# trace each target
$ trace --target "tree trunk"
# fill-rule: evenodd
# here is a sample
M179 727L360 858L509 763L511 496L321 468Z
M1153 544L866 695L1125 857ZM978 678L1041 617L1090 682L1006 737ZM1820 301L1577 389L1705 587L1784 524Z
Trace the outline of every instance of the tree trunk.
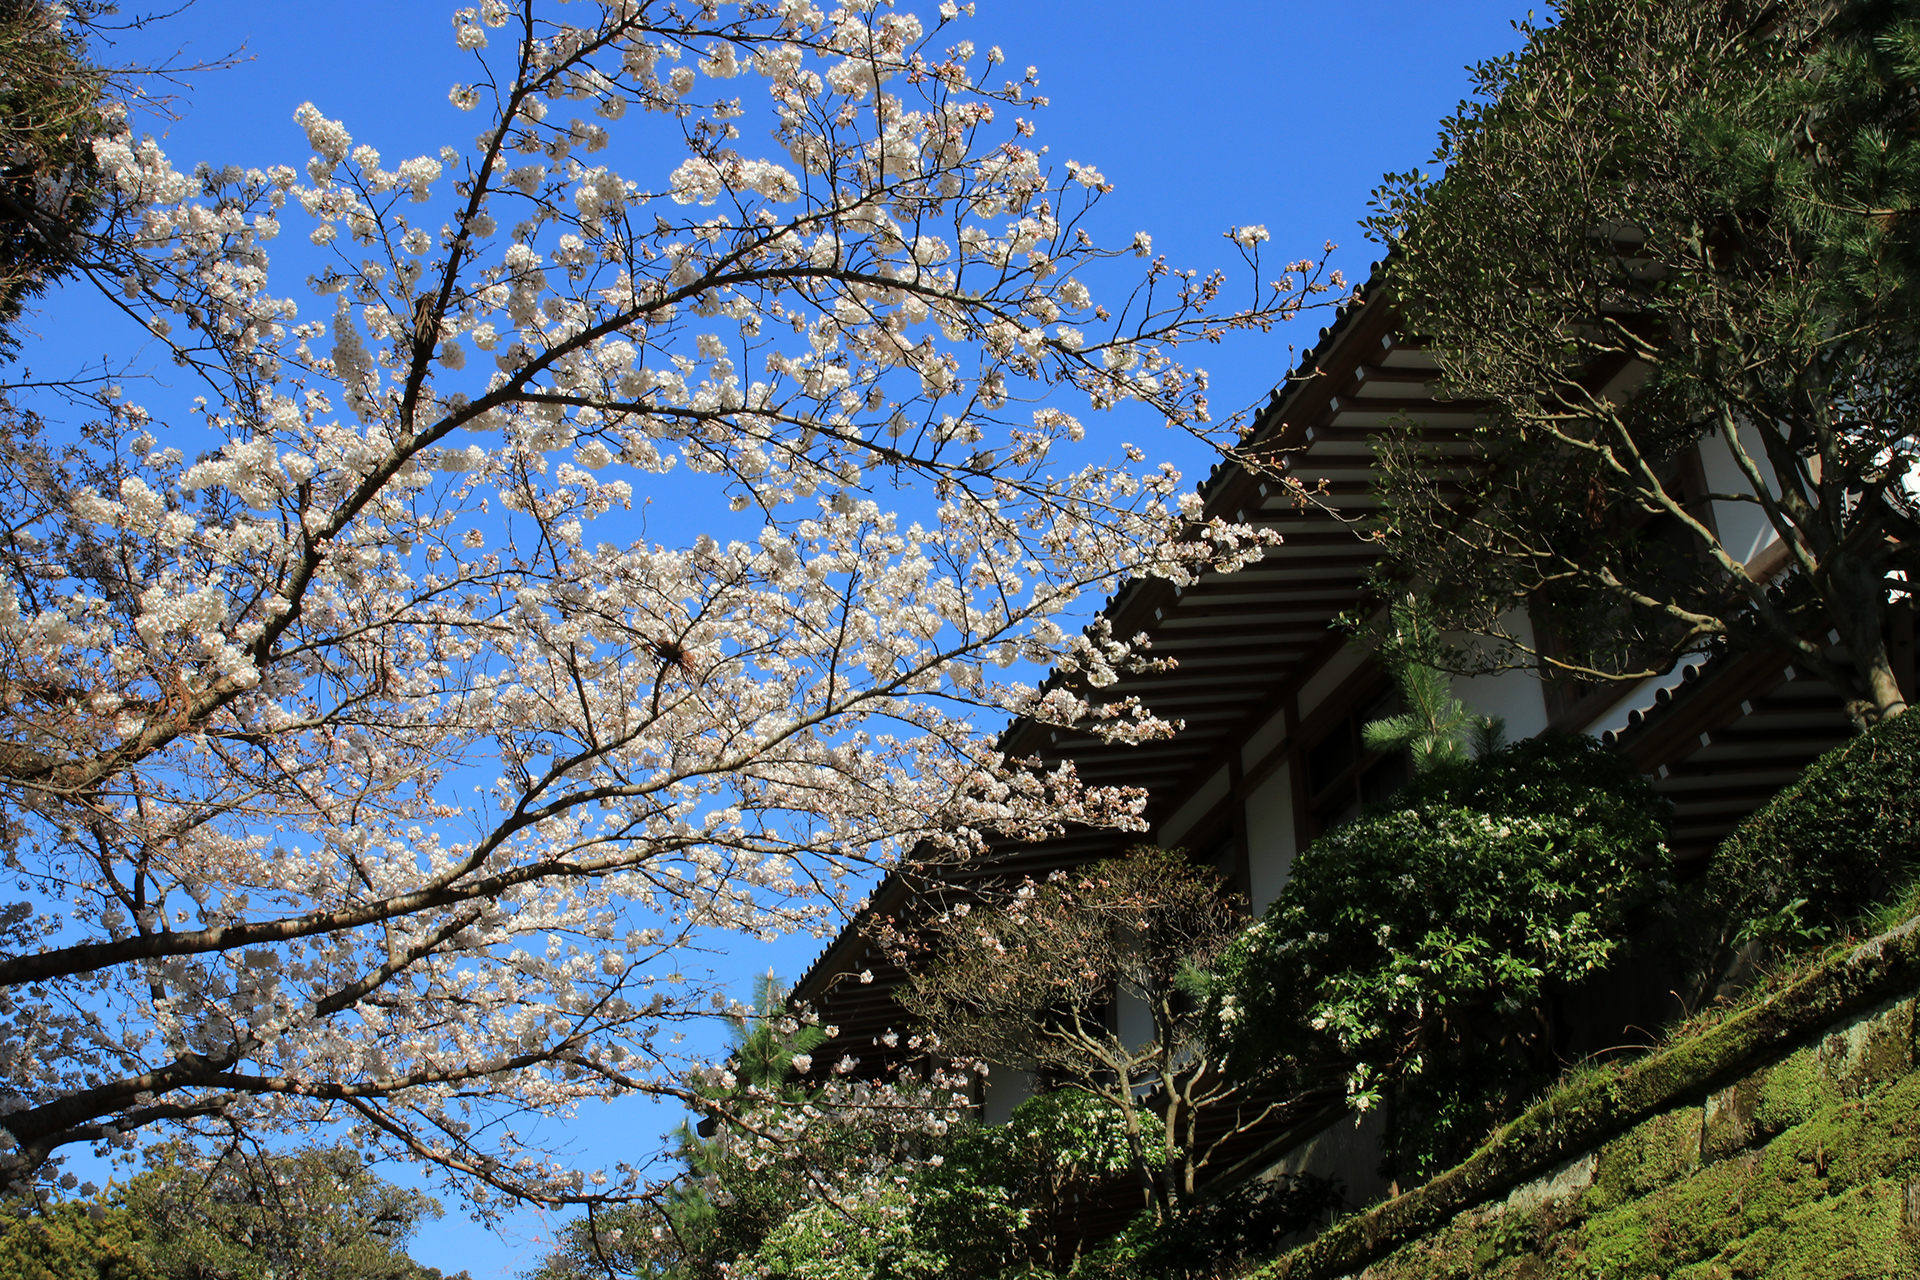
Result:
M1863 557L1842 551L1822 593L1830 616L1855 668L1847 711L1864 731L1883 720L1902 714L1907 705L1895 672L1886 635L1886 588L1880 565Z

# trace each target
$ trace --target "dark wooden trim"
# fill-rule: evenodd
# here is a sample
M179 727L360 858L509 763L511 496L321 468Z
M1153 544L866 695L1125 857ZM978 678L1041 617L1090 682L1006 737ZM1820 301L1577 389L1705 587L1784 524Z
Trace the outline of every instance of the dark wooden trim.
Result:
M1642 771L1652 771L1658 764L1682 761L1698 748L1700 735L1730 723L1743 702L1749 702L1773 690L1788 679L1789 665L1785 655L1768 650L1757 650L1735 656L1720 669L1702 675L1701 686L1676 703L1660 710L1656 718L1641 731L1628 736L1621 747Z

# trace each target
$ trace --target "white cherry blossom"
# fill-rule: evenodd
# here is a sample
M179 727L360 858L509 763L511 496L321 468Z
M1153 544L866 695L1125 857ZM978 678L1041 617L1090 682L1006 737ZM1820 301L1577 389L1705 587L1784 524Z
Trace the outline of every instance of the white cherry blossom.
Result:
M207 389L202 405L163 422L113 388L83 440L60 442L16 421L0 463L9 539L0 550L0 848L27 904L0 912L0 1154L13 1178L38 1177L65 1147L125 1145L158 1125L220 1137L342 1122L363 1142L453 1173L482 1210L502 1196L572 1203L637 1193L637 1170L586 1179L529 1140L523 1120L628 1092L695 1097L677 1033L714 1013L717 990L692 973L703 938L834 930L881 868L975 855L989 839L1039 839L1075 824L1138 825L1139 795L1081 784L1068 766L1004 758L995 735L1013 714L1127 741L1172 731L1149 707L1109 694L1119 673L1154 660L1137 641L1077 624L1127 579L1237 567L1262 540L1183 502L1177 474L1097 463L1082 409L1035 402L1054 388L1100 408L1140 401L1180 428L1210 431L1201 378L1173 358L1181 342L1284 319L1324 286L1309 265L1222 313L1220 279L1172 271L1143 236L1108 251L1077 229L1106 182L1085 164L1056 173L1027 137L1036 79L988 86L989 56L952 37L953 4L930 25L884 6L489 3L455 14L453 38L481 64L450 96L475 144L384 164L318 104L296 114L311 153L304 164L180 175L153 141L121 135L96 144L112 207L98 277ZM893 1108L905 1126L952 1123L957 1077L869 1086L840 1060L819 1107ZM270 280L264 243L291 222L326 258L307 280ZM1116 321L1094 295L1133 252L1149 259ZM777 1144L807 1120L775 1111L741 1132ZM1039 687L1013 678L1021 662L1055 669ZM637 518L649 498L672 501L670 519Z

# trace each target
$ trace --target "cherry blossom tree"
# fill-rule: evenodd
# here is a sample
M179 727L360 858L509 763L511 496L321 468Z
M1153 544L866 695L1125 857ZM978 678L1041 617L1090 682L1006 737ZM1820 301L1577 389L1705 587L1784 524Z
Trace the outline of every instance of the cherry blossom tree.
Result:
M1203 519L1171 469L1151 470L1045 395L1076 391L1093 411L1138 401L1185 430L1210 432L1204 375L1173 360L1176 345L1281 320L1339 281L1305 262L1262 276L1259 227L1230 231L1250 286L1170 269L1144 237L1102 248L1085 224L1105 180L1030 144L1037 86L961 36L953 3L930 24L870 0L571 4L551 15L491 0L455 14L452 36L476 61L450 99L480 125L471 146L389 163L312 104L297 113L312 153L302 166L179 173L151 139L97 140L105 215L78 267L197 381L191 408L104 393L84 430L45 425L16 397L0 462L0 845L20 899L0 916L0 1144L10 1179L44 1177L68 1147L132 1146L149 1130L234 1140L328 1124L457 1178L482 1211L508 1197L572 1203L645 1192L634 1169L586 1173L524 1136L533 1118L626 1093L699 1097L676 1043L691 1021L731 1012L696 954L715 937L830 929L879 867L976 853L989 838L1038 838L1072 824L1137 825L1139 799L995 748L1007 715L1133 739L1171 731L1149 708L1105 692L1141 647L1072 619L1127 578L1234 567L1260 554L1260 536ZM284 228L315 267L291 297L269 283L267 247ZM1008 678L1011 663L1051 664L1060 676L1038 687ZM939 1123L924 1082L899 1097ZM1092 294L1127 273L1109 306Z

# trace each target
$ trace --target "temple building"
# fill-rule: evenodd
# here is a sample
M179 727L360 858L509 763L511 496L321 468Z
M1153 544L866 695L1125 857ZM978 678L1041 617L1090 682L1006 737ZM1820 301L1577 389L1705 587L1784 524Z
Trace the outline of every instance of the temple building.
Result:
M1002 744L1011 755L1072 761L1086 783L1133 786L1147 793L1147 835L1083 829L1040 843L997 846L985 860L941 872L945 885L1037 877L1116 855L1140 841L1184 849L1219 871L1259 914L1287 882L1295 854L1326 829L1390 794L1410 776L1407 758L1368 752L1360 728L1397 710L1395 683L1375 656L1334 623L1341 613L1385 607L1369 595L1369 574L1378 552L1354 524L1372 507L1375 445L1394 422L1410 423L1441 451L1472 431L1477 405L1436 400L1433 356L1399 331L1392 301L1374 284L1346 306L1256 418L1247 445L1319 497L1302 504L1290 486L1225 462L1199 487L1206 515L1273 528L1283 540L1252 566L1178 587L1163 581L1133 581L1104 607L1117 635L1147 634L1155 655L1178 659L1172 671L1125 676L1110 693L1133 696L1184 727L1166 740L1121 746L1023 721L1008 726ZM1776 653L1727 651L1693 656L1665 676L1631 685L1581 687L1525 669L1454 680L1453 694L1477 713L1502 717L1510 740L1550 731L1592 734L1627 755L1674 804L1670 846L1684 879L1736 823L1853 730L1836 690ZM881 1039L911 1025L896 996L903 976L866 934L865 923L901 913L928 885L896 872L797 982L794 994L838 1028L838 1040L815 1051L822 1059L853 1055L862 1074L888 1071L908 1052ZM1297 1169L1341 1177L1354 1204L1382 1195L1372 1117L1353 1117L1336 1097L1246 1139L1231 1165L1240 1173ZM1588 995L1572 1044L1589 1052L1634 1027L1656 1027L1677 1012L1669 983L1629 976ZM1705 501L1723 545L1744 548L1751 570L1778 573L1786 560L1756 505ZM1746 482L1709 437L1689 460L1703 494L1734 492ZM1001 1071L978 1098L983 1119L1001 1121L1035 1084ZM1893 610L1897 668L1908 698L1914 697L1912 609Z

